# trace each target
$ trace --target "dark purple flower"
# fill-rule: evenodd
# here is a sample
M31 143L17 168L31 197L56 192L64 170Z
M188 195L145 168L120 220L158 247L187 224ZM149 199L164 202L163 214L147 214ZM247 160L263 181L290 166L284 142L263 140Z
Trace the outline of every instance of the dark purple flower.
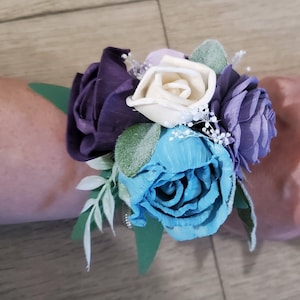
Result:
M270 150L270 141L276 135L275 122L275 115L266 90L258 87L258 80L254 77L250 77L246 75L241 76L233 69L231 65L228 65L219 76L217 80L217 84L215 93L210 103L210 107L219 121L218 125L221 132L227 131L231 134L230 143L228 149L235 164L235 169L239 178L243 178L242 172L240 166L249 171L249 164L254 164L259 162L259 158L265 157Z
M126 97L132 95L138 83L137 79L132 77L127 71L126 66L122 58L122 54L128 54L130 50L126 50L109 47L103 50L102 58L100 62L91 64L83 75L78 73L74 79L71 91L68 115L67 134L67 148L70 155L75 159L81 161L88 160L107 153L113 151L118 136L128 127L136 123L149 122L145 117L126 105Z

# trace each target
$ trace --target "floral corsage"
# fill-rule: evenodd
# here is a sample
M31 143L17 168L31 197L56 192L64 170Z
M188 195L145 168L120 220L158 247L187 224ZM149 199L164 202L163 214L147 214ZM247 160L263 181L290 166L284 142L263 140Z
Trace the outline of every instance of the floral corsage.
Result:
M249 166L256 163L270 151L270 141L276 135L275 116L267 92L258 86L258 81L255 77L237 74L227 56L221 44L214 40L207 40L188 55L171 49L161 49L150 53L142 64L133 59L129 50L110 47L104 49L101 61L90 65L84 74L77 74L72 85L68 110L67 147L69 153L74 160L85 161L92 168L99 171L99 175L93 175L83 178L76 188L91 191L74 228L73 238L83 238L88 269L91 261L91 231L97 228L102 231L104 221L108 223L114 233L113 221L116 210L122 210L125 222L135 233L140 273L146 272L150 266L158 248L163 232L167 232L174 240L183 241L213 235L227 219L232 209L236 209L245 226L249 239L250 251L255 247L256 218L251 200L243 184L244 171L250 171Z

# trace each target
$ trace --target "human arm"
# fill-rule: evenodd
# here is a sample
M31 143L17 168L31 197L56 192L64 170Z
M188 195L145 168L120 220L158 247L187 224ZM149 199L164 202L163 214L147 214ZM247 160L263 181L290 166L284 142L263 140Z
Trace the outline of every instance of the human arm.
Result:
M84 164L72 160L66 152L65 139L66 116L49 102L32 91L23 80L0 78L0 136L1 140L0 149L0 187L1 191L0 202L0 224L4 224L70 218L77 217L88 195L83 192L74 188L81 178L91 173L90 169Z

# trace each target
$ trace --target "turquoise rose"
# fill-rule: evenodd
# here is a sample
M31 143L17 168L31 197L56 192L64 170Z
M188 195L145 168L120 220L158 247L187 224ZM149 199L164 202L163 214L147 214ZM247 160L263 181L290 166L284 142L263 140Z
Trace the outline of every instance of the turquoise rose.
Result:
M228 217L232 209L235 187L235 176L232 162L229 154L223 146L214 143L204 136L199 134L184 126L164 129L152 156L149 162L140 169L137 175L130 178L120 172L119 179L127 188L130 195L132 213L130 220L134 226L145 226L147 214L161 222L167 232L176 240L189 240L214 234Z

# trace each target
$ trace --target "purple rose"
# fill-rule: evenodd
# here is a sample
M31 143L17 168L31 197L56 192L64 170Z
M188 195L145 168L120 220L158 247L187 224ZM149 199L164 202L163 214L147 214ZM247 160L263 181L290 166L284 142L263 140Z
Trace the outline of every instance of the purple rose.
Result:
M250 172L248 164L255 164L270 151L270 141L276 135L275 122L275 115L267 92L263 89L258 87L258 80L254 77L250 77L246 75L241 76L233 69L231 65L228 65L219 76L217 80L217 84L215 93L210 103L210 108L215 114L219 121L218 125L221 132L227 131L231 134L230 142L228 149L235 164L235 169L238 176L242 179L243 178L241 166Z
M109 47L104 50L100 63L92 63L83 75L79 73L76 75L72 86L68 113L67 136L67 148L70 155L76 160L83 161L91 159L113 151L118 136L128 127L136 123L151 122L142 115L126 105L126 98L133 94L139 81L128 73L123 59L121 54L128 54L130 50L126 50Z

